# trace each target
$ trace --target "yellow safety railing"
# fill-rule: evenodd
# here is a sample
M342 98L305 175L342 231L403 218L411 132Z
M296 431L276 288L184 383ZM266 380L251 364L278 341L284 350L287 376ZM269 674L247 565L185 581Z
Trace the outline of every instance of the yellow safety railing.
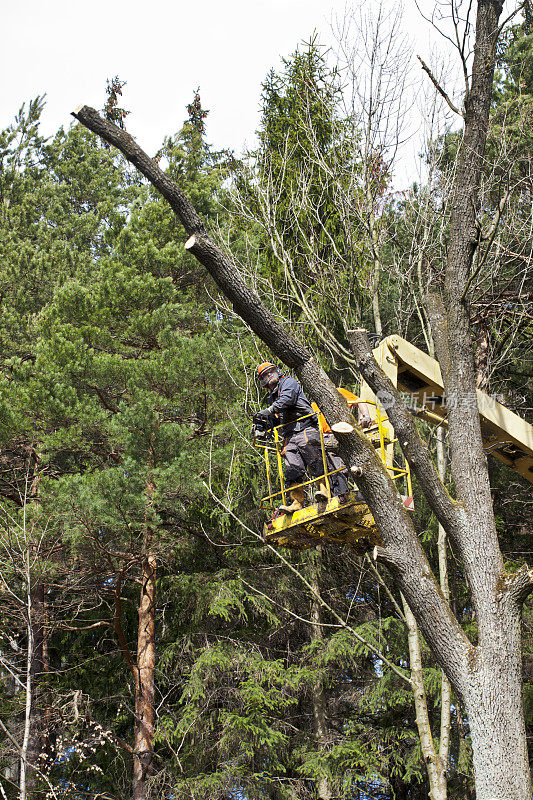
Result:
M399 440L396 438L389 439L388 435L389 431L385 424L389 422L388 416L382 414L380 407L376 402L365 400L366 405L370 405L376 407L376 426L372 426L365 431L371 434L377 425L381 460L386 467L392 480L395 481L401 478L405 478L406 483L407 495L412 497L412 486L410 468L402 453L403 467L394 466L394 463L388 463L386 448L386 443L393 447ZM394 453L391 458L394 459Z
M289 422L276 426L272 429L273 437L273 446L255 439L253 443L256 448L264 450L265 467L268 489L268 494L261 499L261 507L267 506L274 508L276 504L272 501L276 498L281 498L281 503L286 504L286 490L284 480L282 459L284 442L280 437L280 429L317 415L314 412ZM322 463L324 471L320 476L292 485L290 489L302 488L322 481L326 483L328 498L331 498L331 487L328 479L333 475L343 471L346 467L328 470L327 465L327 458L323 429L319 426ZM275 453L280 491L273 491L272 484L272 470L270 460L270 453Z
M255 447L264 451L265 468L268 490L268 494L261 499L261 507L269 507L273 509L279 504L273 501L280 497L282 503L286 504L286 490L283 472L283 453L284 441L280 433L283 428L314 416L313 413L272 428L273 441L258 441L256 437L253 443ZM412 488L410 470L406 461L402 467L387 464L386 446L395 444L397 439L390 439L387 427L388 417L383 415L378 405L369 401L365 401L367 405L372 405L376 407L376 422L364 431L376 446L376 442L372 437L377 432L381 458L393 482L403 478L406 482L407 494L412 497ZM322 461L324 471L322 475L291 486L291 489L301 488L321 482L326 484L328 497L331 498L331 488L329 478L339 472L346 470L345 466L340 467L332 470L328 470L326 449L323 428L319 425L320 442ZM277 468L277 481L280 487L278 491L273 491L272 467L270 458L274 454Z

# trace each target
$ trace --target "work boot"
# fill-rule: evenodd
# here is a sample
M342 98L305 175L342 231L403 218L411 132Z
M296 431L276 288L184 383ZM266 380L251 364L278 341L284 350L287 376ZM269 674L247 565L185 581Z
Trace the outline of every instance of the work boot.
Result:
M322 481L320 481L318 490L315 493L315 500L318 502L326 502L329 500L327 488L326 484Z
M305 495L302 486L294 489L290 489L290 495L292 502L290 505L280 505L279 510L287 514L291 514L302 509L304 505L305 501Z

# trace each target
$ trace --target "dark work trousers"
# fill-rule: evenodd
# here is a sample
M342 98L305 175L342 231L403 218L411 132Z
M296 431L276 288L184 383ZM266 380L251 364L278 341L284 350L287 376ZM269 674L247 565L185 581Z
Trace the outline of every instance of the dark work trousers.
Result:
M320 435L318 429L313 427L308 427L300 431L294 433L286 440L283 454L285 462L284 475L288 486L303 482L306 470L313 479L323 475L324 471L320 441ZM340 472L330 477L332 495L344 495L348 490L348 484L344 473ZM340 457L327 452L327 462L328 472L344 466Z

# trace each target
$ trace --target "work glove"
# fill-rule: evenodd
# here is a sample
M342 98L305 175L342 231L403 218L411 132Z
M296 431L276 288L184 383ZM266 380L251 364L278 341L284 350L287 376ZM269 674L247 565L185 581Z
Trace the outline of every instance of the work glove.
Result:
M365 429L371 426L372 422L370 416L366 415L360 419L359 424L362 429Z

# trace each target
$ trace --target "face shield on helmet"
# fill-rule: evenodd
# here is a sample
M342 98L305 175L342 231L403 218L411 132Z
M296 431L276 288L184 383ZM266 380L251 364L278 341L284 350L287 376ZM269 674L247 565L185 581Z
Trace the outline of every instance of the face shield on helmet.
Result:
M262 388L267 388L275 386L279 378L278 368L272 363L267 362L258 366L257 371L257 378L259 383Z

